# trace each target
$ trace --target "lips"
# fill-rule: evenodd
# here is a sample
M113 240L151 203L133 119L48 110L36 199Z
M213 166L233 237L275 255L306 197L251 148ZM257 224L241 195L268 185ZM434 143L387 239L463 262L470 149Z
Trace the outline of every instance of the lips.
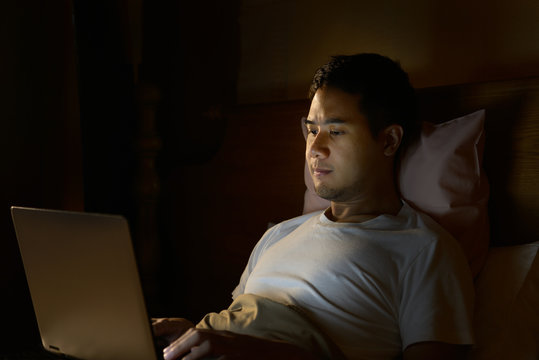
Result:
M312 171L313 175L319 177L327 175L333 171L329 169L319 168L321 167L315 167L317 168L313 168Z

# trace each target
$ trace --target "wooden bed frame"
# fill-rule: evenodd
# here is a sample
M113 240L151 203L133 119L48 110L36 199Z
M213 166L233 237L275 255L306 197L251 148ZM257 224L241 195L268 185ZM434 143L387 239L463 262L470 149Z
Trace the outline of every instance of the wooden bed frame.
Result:
M470 113L481 108L486 109L486 147L484 155L484 164L491 188L489 206L492 244L499 245L526 243L539 239L539 78L523 79L427 88L418 90L418 115L424 120L437 123ZM248 217L253 226L261 227L268 221L276 221L300 214L303 197L303 163L304 143L300 128L300 119L308 113L309 100L297 100L288 102L242 106L228 114L228 130L223 147L210 166L216 169L226 169L226 189L219 187L218 191L224 190L229 198L224 205L229 205L241 198L248 202L245 217L241 216L243 227ZM257 209L256 213L251 212L254 205Z
M300 125L301 118L308 113L309 101L305 100L240 106L224 114L227 124L222 146L212 160L202 165L192 166L183 173L181 186L185 189L174 202L188 204L189 211L178 209L172 216L185 224L189 224L189 229L172 230L171 238L178 240L177 256L187 269L198 267L201 252L205 257L205 264L212 264L200 274L190 273L188 286L196 288L198 283L212 281L212 290L201 289L190 305L202 312L220 305L227 306L230 292L236 284L252 249L270 222L278 222L301 214L305 188L303 177L304 157L304 141ZM486 108L486 144L484 162L491 189L489 208L491 223L491 246L530 243L539 240L539 78L522 79L418 89L419 113L422 119L434 122L443 122L482 108Z
M486 109L486 140L484 158L484 165L490 185L489 213L491 225L491 245L510 245L533 242L539 240L539 77L526 79L448 86L423 89L418 91L420 115L422 119L435 122L442 122L481 108Z

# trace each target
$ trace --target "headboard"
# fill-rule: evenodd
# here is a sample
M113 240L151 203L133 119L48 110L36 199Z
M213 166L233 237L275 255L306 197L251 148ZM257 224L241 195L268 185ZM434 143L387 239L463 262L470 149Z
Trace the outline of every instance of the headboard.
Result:
M432 122L442 122L482 108L486 108L486 143L484 162L491 189L489 212L491 220L491 245L502 245L528 243L539 239L539 78L519 79L418 89L418 109L420 118ZM300 213L304 190L302 178L304 144L300 129L300 118L308 112L309 100L297 100L288 102L242 106L228 114L228 130L223 147L213 162L218 168L223 167L229 169L228 191L241 197L243 190L254 194L249 197L258 210L248 214L259 227L262 221L277 221ZM258 199L262 204L255 204Z
M528 243L539 239L539 78L527 78L529 79L510 80L419 89L418 94L419 114L422 119L433 122L442 122L481 108L486 109L486 140L484 158L484 165L490 184L489 212L491 227L491 245L504 245Z
M224 114L227 124L221 147L212 159L204 164L186 165L168 186L173 186L172 201L180 206L172 208L171 237L177 245L174 256L179 276L183 276L186 288L196 289L197 297L186 304L198 315L203 315L206 310L228 305L230 292L236 284L252 249L270 222L276 222L300 215L302 211L305 188L303 176L305 144L299 120L308 113L309 101L305 100L240 106ZM539 78L524 79L418 89L419 113L423 119L433 122L442 122L481 108L486 108L486 145L484 160L491 191L489 206L491 221L491 246L537 242L539 234ZM204 254L204 263L211 265L196 273L186 270L200 267L200 254ZM197 284L212 283L211 288Z

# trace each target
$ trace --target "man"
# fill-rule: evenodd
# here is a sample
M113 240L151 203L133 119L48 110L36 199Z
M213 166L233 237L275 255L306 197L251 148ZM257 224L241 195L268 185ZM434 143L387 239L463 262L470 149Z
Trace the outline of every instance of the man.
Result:
M307 359L330 358L367 359L459 359L473 341L471 327L473 288L470 270L457 243L431 219L415 211L400 199L395 180L395 162L400 148L417 134L419 127L414 118L414 95L405 72L392 60L376 54L360 54L351 56L337 56L317 71L311 87L311 106L305 122L307 129L306 159L317 195L332 202L328 210L305 215L282 223L268 230L254 249L238 286L233 293L235 301L226 313L210 315L195 328L185 319L157 319L154 324L155 335L165 335L173 343L165 350L165 358L202 359L210 356L221 359ZM297 309L301 316L290 315L290 308ZM307 337L300 339L304 329L310 329ZM267 308L274 317L261 315ZM262 318L251 322L253 316Z

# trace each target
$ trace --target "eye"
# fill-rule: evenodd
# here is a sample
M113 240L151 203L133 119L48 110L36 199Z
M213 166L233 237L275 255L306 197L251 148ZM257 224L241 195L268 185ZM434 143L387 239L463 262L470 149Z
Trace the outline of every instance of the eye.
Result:
M330 130L330 134L333 135L341 135L345 133L343 131L335 130Z
M311 135L315 135L315 137L318 133L319 132L318 127L315 126L311 124L307 124L306 126L308 134Z

